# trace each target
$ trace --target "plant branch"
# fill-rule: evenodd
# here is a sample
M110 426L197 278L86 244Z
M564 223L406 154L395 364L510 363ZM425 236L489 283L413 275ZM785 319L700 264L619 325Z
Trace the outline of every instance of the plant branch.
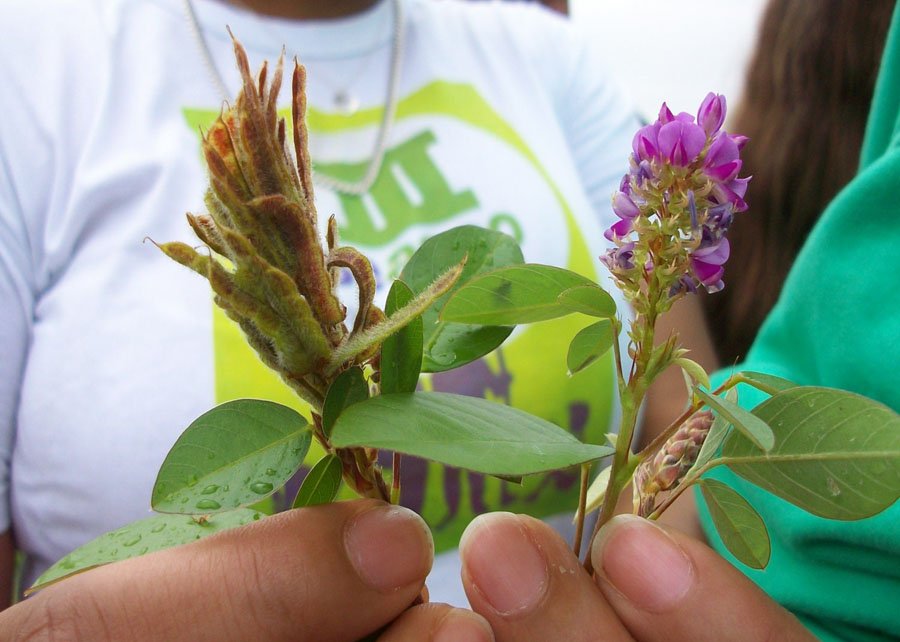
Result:
M581 464L580 487L578 510L576 516L576 529L573 544L573 551L576 557L580 557L580 553L583 536L586 513L587 495L589 483L589 476L591 465L590 463Z

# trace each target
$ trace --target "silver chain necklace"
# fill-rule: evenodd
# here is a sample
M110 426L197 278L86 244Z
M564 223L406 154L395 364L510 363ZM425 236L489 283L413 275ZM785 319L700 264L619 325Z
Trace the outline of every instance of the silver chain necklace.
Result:
M349 182L314 172L314 181L321 186L345 194L359 196L369 191L377 178L384 160L389 133L395 117L400 75L405 46L405 23L403 13L402 0L392 0L393 21L392 47L386 94L386 99L370 162L363 177L358 182ZM216 88L223 100L227 102L230 96L223 77L216 65L208 44L203 34L192 0L183 0L184 10L195 41L199 48L205 65Z

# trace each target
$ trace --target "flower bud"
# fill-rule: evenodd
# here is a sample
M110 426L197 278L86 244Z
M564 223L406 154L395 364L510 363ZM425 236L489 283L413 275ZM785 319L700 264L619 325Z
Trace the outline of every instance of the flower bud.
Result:
M646 460L638 467L634 477L634 503L637 514L646 517L652 513L656 505L656 497L660 492L672 490L678 485L693 465L708 434L713 421L712 413L707 410L695 413L685 421L653 457Z
M720 129L724 122L726 110L726 101L724 96L710 92L703 100L698 111L697 120L698 124L703 128L707 135L713 136Z

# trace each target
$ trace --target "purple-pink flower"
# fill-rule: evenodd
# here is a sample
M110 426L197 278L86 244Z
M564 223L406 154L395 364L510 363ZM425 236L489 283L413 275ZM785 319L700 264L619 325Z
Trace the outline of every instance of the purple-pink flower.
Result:
M739 177L742 166L740 151L747 141L746 137L727 133L722 127L726 117L726 101L723 95L709 93L703 100L695 116L685 112L674 114L666 103L662 104L656 121L639 129L633 138L630 168L613 197L612 208L618 219L604 234L615 246L602 258L632 298L649 284L648 276L659 266L657 279L669 289L670 296L695 291L699 285L712 292L724 288L724 267L731 249L725 235L735 215L748 209L745 198L749 177ZM634 268L635 264L645 266L643 277Z

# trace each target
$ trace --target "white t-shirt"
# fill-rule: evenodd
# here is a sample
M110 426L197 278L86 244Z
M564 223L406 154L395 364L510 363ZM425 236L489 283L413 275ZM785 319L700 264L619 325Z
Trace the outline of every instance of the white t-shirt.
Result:
M0 531L12 524L18 546L27 553L26 582L61 556L103 532L148 515L150 491L159 465L183 428L213 405L237 397L262 397L302 406L254 357L234 326L213 305L207 282L169 260L145 240L195 242L182 214L202 210L206 173L200 161L198 131L212 122L222 101L180 0L9 0L0 5L0 487ZM336 213L343 241L372 257L382 300L391 280L423 239L455 225L475 224L505 231L520 240L526 260L576 269L612 287L596 258L604 249L603 229L613 221L609 199L624 171L635 120L586 40L565 21L531 5L402 0L406 20L397 108L378 182L361 198L317 189L320 218ZM385 99L393 31L393 6L388 0L348 20L295 23L263 18L212 0L194 0L203 35L230 93L239 87L226 23L247 48L253 65L276 58L283 43L308 66L312 158L321 174L357 177L370 159ZM425 386L505 401L567 427L584 439L600 442L616 420L611 358L570 379L564 366L567 342L590 320L574 317L518 329L497 353L459 370L430 377ZM563 471L519 486L411 459L404 469L404 503L420 511L433 527L438 550L451 549L473 514L495 507L547 516L575 506L576 474ZM359 112L338 114L331 98L344 81L360 102ZM459 602L459 594L442 593L443 579L432 580L432 597Z

